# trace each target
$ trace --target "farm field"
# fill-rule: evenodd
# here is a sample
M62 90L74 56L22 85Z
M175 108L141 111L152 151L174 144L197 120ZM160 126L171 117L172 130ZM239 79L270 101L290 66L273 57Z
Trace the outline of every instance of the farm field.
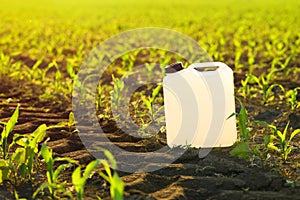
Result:
M297 0L285 1L256 0L250 1L221 0L213 1L154 1L118 0L107 2L92 0L81 1L55 0L36 1L0 0L0 130L1 134L0 149L0 199L98 199L287 199L299 199L300 192L300 4ZM238 139L234 146L226 148L215 148L204 158L198 158L199 149L191 148L187 144L185 153L168 166L152 172L132 173L119 170L123 163L118 161L119 157L130 157L129 154L119 155L105 151L107 160L96 160L81 140L81 134L92 134L97 146L102 147L103 134L96 134L94 126L82 126L80 122L94 116L108 139L123 150L139 153L150 153L167 146L165 118L163 112L163 89L160 84L147 84L137 89L130 97L129 113L125 116L113 115L115 110L122 112L124 108L120 102L124 97L121 92L127 89L123 79L128 78L138 66L144 65L145 75L137 78L137 82L146 77L160 83L164 75L163 68L154 66L154 62L163 66L182 61L186 68L191 63L178 55L162 49L148 48L135 49L115 59L109 58L109 65L103 73L96 88L86 94L95 93L84 98L93 99L93 105L87 105L96 110L96 117L91 112L79 119L73 116L75 110L74 99L78 94L73 91L74 87L85 89L83 84L76 82L79 72L93 49L102 42L124 31L146 27L158 27L173 30L184 34L195 40L214 60L226 63L234 71L234 78ZM163 163L142 163L137 164L144 169L155 168ZM141 129L135 130L125 127L130 119ZM110 48L115 50L118 45L123 46L136 43L133 39ZM126 133L136 132L140 138ZM112 155L117 159L116 167ZM120 128L121 121L125 129Z

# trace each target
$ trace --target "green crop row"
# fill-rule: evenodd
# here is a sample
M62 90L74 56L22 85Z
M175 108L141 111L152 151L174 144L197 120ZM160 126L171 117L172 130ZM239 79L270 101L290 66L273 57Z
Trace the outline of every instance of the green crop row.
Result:
M1 154L0 161L0 184L6 181L11 182L14 187L14 194L16 199L25 199L20 197L15 188L23 182L28 181L33 182L37 180L32 176L39 171L42 166L42 162L46 164L47 168L46 174L47 182L41 184L32 195L32 198L36 199L42 194L54 199L59 199L63 197L74 198L70 187L66 187L67 181L61 180L60 175L62 171L75 166L78 165L77 161L64 157L65 158L57 157L53 158L52 149L47 146L47 140L45 137L47 130L64 126L64 124L71 125L72 121L72 113L70 116L69 122L59 124L55 126L47 126L44 124L40 125L32 134L14 134L12 142L8 144L8 138L18 120L19 114L19 106L18 106L11 117L8 122L0 122L4 126L1 134L0 147ZM117 167L113 156L109 151L102 149L108 160L96 160L89 162L82 173L81 166L76 167L72 174L72 184L79 199L83 199L84 189L86 181L94 174L97 173L106 181L110 184L110 193L112 198L118 200L123 198L124 185L122 181L119 177L116 171ZM39 149L37 144L43 142L42 147ZM104 172L98 168L101 166L104 168ZM66 164L54 165L57 162ZM43 192L47 189L47 193Z

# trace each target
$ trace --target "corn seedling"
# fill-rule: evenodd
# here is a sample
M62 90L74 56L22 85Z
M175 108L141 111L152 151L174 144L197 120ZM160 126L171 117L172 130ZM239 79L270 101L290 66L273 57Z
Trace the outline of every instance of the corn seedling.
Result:
M17 134L14 135L14 142L10 145L16 144L20 146L16 149L14 153L12 154L11 159L15 164L15 171L19 171L20 176L24 179L28 177L30 179L33 172L34 164L39 162L38 161L38 143L40 143L44 138L46 133L47 127L45 124L42 124L31 134L29 136L25 136Z
M10 66L11 62L10 56L6 55L5 55L3 51L0 51L0 67L1 65L0 70L1 74L5 74L9 73L7 70L8 67L6 66Z
M34 132L28 135L24 134L22 135L15 133L12 141L9 145L7 142L7 138L12 131L18 119L19 115L19 105L18 105L9 121L7 123L3 123L4 127L1 137L1 147L2 159L0 159L0 183L6 180L13 180L16 185L18 176L24 180L31 180L34 169L39 163L38 157L39 153L38 144L43 141L47 130L54 128L61 127L61 125L51 126L48 127L44 124L40 125ZM14 152L9 151L16 145ZM8 156L9 153L12 156Z
M58 69L58 65L56 61L52 61L52 62L48 64L47 68L44 69L41 76L41 80L44 81L45 81L47 73L48 73L51 68L55 68L57 71L59 68Z
M41 84L43 80L41 80L42 74L43 73L41 69L39 69L39 67L42 63L42 59L41 59L37 61L31 68L27 66L24 66L24 68L26 72L25 74L26 74L28 79L33 82L37 82ZM19 72L20 74L20 71Z
M72 65L68 62L67 65L67 71L71 79L74 80L78 77L77 76Z
M239 141L232 151L231 149L230 155L234 155L244 158L248 158L249 156L250 151L249 142L248 143L250 136L250 128L248 127L248 123L249 124L247 111L245 107L239 99L238 100L241 106L240 111L237 115L238 125L240 135L239 140ZM230 117L233 115L236 115L234 112Z
M90 74L92 75L87 75L83 80L81 83L79 80L76 79L72 81L74 81L74 86L78 88L79 88L79 94L82 98L83 100L89 98L90 98L94 95L95 91L90 90L88 86L90 84L99 79L99 75L97 74ZM81 103L85 103L84 101ZM85 93L85 97L84 95Z
M247 160L253 161L256 157L260 160L260 164L261 168L265 168L266 167L270 157L269 154L269 150L268 145L270 144L270 140L268 136L264 136L264 143L262 144L257 144L252 147L250 147L249 142L248 143L250 136L250 127L246 127L252 123L261 124L266 124L266 122L259 121L255 121L249 122L247 118L247 111L241 102L240 101L241 107L241 108L240 112L238 116L238 125L241 135L240 141L230 153L232 155L234 155ZM251 155L252 152L252 157Z
M50 82L46 80L46 76L47 74L51 68L55 68L56 70L55 75L55 79L54 84L50 84L46 89L44 93L38 97L42 100L50 100L56 99L57 101L61 101L61 99L65 99L67 98L66 95L70 93L69 92L70 87L66 87L66 89L63 85L62 78L62 73L61 73L57 63L55 62L57 61L52 61L42 73L41 78L42 85ZM54 98L56 97L63 97L61 98ZM63 102L58 102L61 103Z
M251 151L255 157L257 157L260 161L260 167L264 169L266 167L270 157L270 148L269 150L268 146L270 143L270 138L269 136L265 136L264 139L264 143L262 144L256 144L252 149L251 147Z
M7 140L9 135L12 131L14 127L17 122L19 115L19 109L20 105L18 105L13 114L7 123L4 123L4 125L5 125L1 134L1 142L0 140L1 151L3 158L3 159L7 159L8 152L9 150L7 146Z
M153 73L154 69L155 68L157 64L155 63L145 63L145 67L147 70L147 74L148 78L152 78L153 77Z
M112 154L107 150L103 150L105 155L108 159L111 165L111 167L114 171L113 174L110 168L110 166L107 160L101 160L101 164L102 164L106 173L106 174L100 171L99 170L99 175L107 181L110 185L110 192L112 199L117 200L123 200L124 187L124 183L123 182L118 175L116 171L117 167L116 162Z
M97 88L97 92L96 97L97 98L96 101L96 109L99 110L102 105L102 96L103 90L101 84L98 84Z
M134 66L134 65L136 58L136 53L129 53L127 54L126 54L121 57L122 59L122 66L129 70L130 72Z
M164 56L160 57L159 62L160 64L163 68L164 71L164 67L168 65L169 62L170 64L172 57L171 55L165 55L167 54L163 55Z
M31 177L35 163L37 163L38 147L38 143L42 141L46 133L47 127L45 124L40 125L32 134L28 135L24 135L14 134L13 141L9 144L7 143L7 139L9 135L12 131L18 119L19 115L19 104L13 114L7 123L2 123L5 125L1 135L1 147L2 159L0 159L0 164L1 168L0 175L0 183L6 180L12 180L16 183L18 175L23 179L31 179ZM14 152L10 152L10 151L14 145L18 145ZM8 154L12 155L8 157Z
M249 70L249 74L252 74L254 70L255 56L255 54L253 53L251 53L248 58Z
M269 136L269 141L268 148L269 148L281 154L281 156L285 162L290 154L294 148L290 143L295 136L300 133L300 129L297 129L292 132L291 133L289 138L287 138L287 134L289 130L288 128L289 126L289 122L288 122L283 132L282 132L276 128L278 127L272 125L268 125L268 127L272 130L274 134ZM278 146L276 143L274 145L274 143L276 140L279 144Z
M76 168L72 174L72 182L74 187L77 194L78 199L81 200L83 199L84 187L86 182L88 178L92 175L95 168L98 167L100 161L98 160L93 160L95 161L91 161L86 167L83 173L83 176L81 173L81 167L79 166Z
M263 95L263 102L264 104L268 103L268 102L273 100L275 96L272 90L276 87L278 87L282 91L284 92L285 90L283 86L279 84L272 84L270 85L271 80L275 73L276 72L278 71L274 70L266 75L262 75L258 77L254 75L250 74L249 76L251 78L249 79L255 82L258 86L261 91L262 91Z
M286 99L288 104L290 105L292 111L293 110L294 110L300 107L300 102L298 102L297 98L298 92L300 89L300 87L297 87L297 88L290 90L288 90L285 94Z
M14 191L14 196L16 200L28 200L25 198L20 198L19 195L15 189Z
M72 65L68 62L67 65L67 71L70 77L70 79L66 80L66 85L68 93L71 94L73 89L73 86L77 87L74 85L73 84L79 83L76 81L77 77L77 76Z
M247 76L245 80L241 80L241 85L242 85L238 90L242 97L245 99L248 97L250 97L250 100L253 96L253 93L256 92L255 88L252 87L249 83L250 79L251 81L251 76Z
M238 120L238 124L240 135L239 141L240 140L242 142L248 142L248 141L250 137L250 128L246 126L249 124L248 118L248 114L246 109L242 102L238 99L239 102L241 107L240 110L239 114L237 116Z
M124 81L120 79L116 78L112 75L113 85L114 83L114 88L112 92L111 91L111 95L112 105L114 109L117 109L120 103L121 97L121 93L124 88Z
M33 194L32 198L37 198L35 197L47 187L52 198L56 198L57 199L62 196L68 196L70 199L72 196L70 191L66 190L65 185L67 183L66 181L60 182L59 179L59 174L64 170L67 168L71 167L76 161L73 160L69 158L62 158L56 157L58 158L53 158L52 153L52 149L48 148L46 144L47 143L43 143L41 150L41 154L47 166L47 170L46 174L47 178L47 182L40 185L38 189ZM59 165L54 171L54 163L57 161L63 162L61 161L67 162L67 164L63 164Z
M284 76L288 76L292 70L293 69L288 67L290 62L291 62L292 58L292 56L289 56L288 58L283 61L285 62L281 62L278 57L275 57L272 62L271 67L272 70L275 70L277 65L278 67L279 65L279 68L282 72L283 70Z
M59 123L55 126L53 126L53 128L56 127L57 128L68 127L68 131L62 130L62 132L73 133L77 132L78 130L76 129L72 131L72 127L76 124L75 117L73 112L70 112L69 114L68 121L66 122L61 122Z
M9 76L10 77L17 78L15 79L23 80L25 76L26 77L27 77L29 81L35 82L34 81L31 77L32 75L32 70L28 67L25 65L23 67L22 64L19 62L12 64L12 68L16 69L15 70L15 71L10 73ZM24 73L25 70L26 72L26 70L30 72L28 73ZM22 67L22 71L21 68L21 66Z
M243 66L240 62L241 57L243 52L244 51L240 50L236 52L235 56L235 60L234 64L235 68L235 71L238 71L243 68ZM238 45L240 44L236 43L234 44Z
M153 91L151 97L143 98L142 100L149 112L149 114L151 121L155 121L155 116L156 112L154 110L154 102L159 93L159 92L161 89L162 85L158 85Z

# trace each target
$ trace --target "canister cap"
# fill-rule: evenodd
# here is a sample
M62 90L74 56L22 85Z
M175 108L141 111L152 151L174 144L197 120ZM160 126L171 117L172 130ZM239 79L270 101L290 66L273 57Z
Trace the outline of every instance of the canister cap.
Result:
M174 63L166 67L165 68L165 72L168 73L175 73L183 69L184 69L183 66L184 65L180 62L176 62L178 63Z

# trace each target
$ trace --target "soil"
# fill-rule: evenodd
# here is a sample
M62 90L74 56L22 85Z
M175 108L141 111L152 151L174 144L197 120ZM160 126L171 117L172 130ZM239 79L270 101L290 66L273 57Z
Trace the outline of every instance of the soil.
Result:
M286 184L287 179L295 180L299 177L299 167L286 163L285 174L277 172L276 163L282 160L273 158L274 168L262 169L255 164L229 155L229 151L233 148L215 148L202 160L198 156L198 149L189 149L178 159L167 167L153 172L143 173L132 173L118 172L125 184L125 199L300 199L300 187L292 187ZM42 124L53 125L63 121L67 121L71 106L70 102L58 105L52 102L39 102L38 95L43 91L34 85L18 81L3 78L0 87L0 121L7 121L18 103L20 103L20 116L13 133L29 134ZM70 133L76 128L72 126L72 130L64 129L53 129L48 131L46 137L50 138L48 144L53 150L55 156L68 157L75 159L84 165L95 158L86 150L77 133ZM300 114L296 112L282 112L289 109L282 104L272 105L267 107L259 102L252 101L245 104L252 118L269 122L274 122L282 128L289 119L293 128L300 128ZM153 138L139 140L120 133L112 121L103 121L102 124L110 134L109 138L114 142L129 151L152 151L166 145L165 135L161 133L158 142ZM85 199L95 199L98 195L103 199L109 199L109 185L97 176L93 176L87 183L85 190ZM45 169L41 168L34 183L23 183L15 188L21 197L30 198L37 185L45 180ZM13 199L12 189L13 187L10 183L6 182L0 186L0 199ZM291 154L290 161L300 161L299 148ZM62 178L70 180L71 171L66 171ZM300 141L298 137L295 141Z

